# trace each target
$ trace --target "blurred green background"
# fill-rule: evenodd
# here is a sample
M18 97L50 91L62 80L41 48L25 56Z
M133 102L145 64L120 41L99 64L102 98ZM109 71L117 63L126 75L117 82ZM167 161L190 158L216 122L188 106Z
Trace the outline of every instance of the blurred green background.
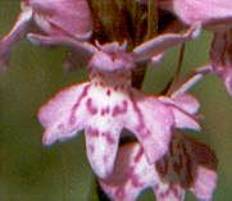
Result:
M49 148L43 147L41 143L41 138L43 130L36 118L36 114L39 107L50 97L61 88L86 79L86 72L83 68L71 73L64 73L62 62L65 55L65 50L60 48L54 49L48 49L34 46L25 40L17 44L13 52L11 62L11 66L7 72L0 76L0 201L97 201L95 184L93 175L86 159L84 143L84 136L81 134L74 139L61 144L56 144ZM211 145L216 152L219 160L219 183L214 200L219 201L230 201L232 198L232 159L231 155L232 145L231 135L232 131L232 100L226 93L222 83L217 78L212 76L204 80L192 90L197 96L202 104L201 111L204 115L203 124L203 132L195 135L196 137ZM169 51L169 52L160 68L149 68L144 85L145 92L157 93L165 86L175 69L177 62L178 48ZM207 54L211 36L209 33L203 33L202 37L193 42L188 43L185 56L183 72L187 72L190 69L205 64L209 58ZM3 36L12 26L19 11L19 0L0 0L0 36ZM140 196L139 201L145 201L154 200L152 193L148 189L144 194ZM188 194L188 201L194 200L192 196Z

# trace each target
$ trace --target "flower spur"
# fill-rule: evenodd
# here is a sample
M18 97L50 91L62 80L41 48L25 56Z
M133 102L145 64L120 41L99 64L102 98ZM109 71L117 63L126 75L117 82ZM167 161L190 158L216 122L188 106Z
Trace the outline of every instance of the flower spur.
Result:
M50 37L34 34L29 34L28 37L33 43L43 45L58 44L76 48L76 52L83 52L88 62L89 81L82 84L72 86L60 92L46 104L40 108L38 116L40 122L45 129L43 140L44 145L49 145L58 140L63 140L75 136L79 130L85 130L86 146L89 161L96 174L101 178L105 178L110 175L114 167L114 162L117 154L119 138L123 129L127 129L136 136L144 149L149 162L153 163L166 153L171 135L172 127L184 127L176 122L175 124L174 117L176 114L170 105L168 105L154 96L148 96L131 87L131 70L136 67L137 63L149 60L152 56L164 51L168 47L172 46L193 38L199 31L199 26L183 34L167 34L148 41L133 49L133 52L127 52L125 44L119 45L117 42L101 45L97 43L96 46L87 43L83 43L68 37ZM195 120L191 118L192 121L184 126L191 129L199 129L199 125ZM183 120L190 119L183 110L179 110L179 115Z

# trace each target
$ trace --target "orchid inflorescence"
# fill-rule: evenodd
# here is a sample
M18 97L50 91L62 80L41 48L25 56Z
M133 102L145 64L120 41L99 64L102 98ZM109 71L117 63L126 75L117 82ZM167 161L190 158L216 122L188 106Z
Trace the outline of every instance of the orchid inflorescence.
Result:
M0 42L0 70L6 70L8 65L11 51L16 42L24 38L28 39L33 44L47 47L60 46L66 47L70 52L65 62L65 67L75 69L81 61L87 65L88 78L86 82L68 87L59 92L39 109L38 116L39 121L45 129L42 140L44 145L48 145L74 137L84 130L88 160L94 172L99 179L99 184L111 200L119 201L135 201L143 189L151 187L156 195L156 199L162 201L179 201L184 200L185 190L190 190L200 200L211 201L217 182L217 160L215 155L209 147L188 137L184 133L185 129L200 131L199 109L200 105L197 99L190 94L189 90L204 77L209 74L216 74L222 79L229 94L232 95L232 5L229 0L223 0L219 2L215 0L160 0L126 1L114 0L110 1L78 0L22 0L21 12L13 28ZM146 95L139 87L138 80L141 75L141 67L145 73L146 66L150 63L155 66L162 61L166 51L170 48L194 39L200 35L202 29L207 29L213 32L214 36L210 52L210 61L207 65L197 68L185 78L172 81L161 95ZM162 25L162 12L166 12L173 16ZM120 144L121 139L129 136L133 141ZM171 26L175 31L170 34ZM137 9L131 10L131 4Z

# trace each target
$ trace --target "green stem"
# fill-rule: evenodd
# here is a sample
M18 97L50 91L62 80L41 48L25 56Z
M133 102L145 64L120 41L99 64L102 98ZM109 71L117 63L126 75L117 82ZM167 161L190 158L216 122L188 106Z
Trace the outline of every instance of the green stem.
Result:
M169 95L174 89L176 84L179 80L180 78L181 70L184 58L185 52L185 44L186 43L182 44L180 48L179 55L178 63L176 69L176 70L173 77L169 83L168 84L168 85L165 90L165 94Z

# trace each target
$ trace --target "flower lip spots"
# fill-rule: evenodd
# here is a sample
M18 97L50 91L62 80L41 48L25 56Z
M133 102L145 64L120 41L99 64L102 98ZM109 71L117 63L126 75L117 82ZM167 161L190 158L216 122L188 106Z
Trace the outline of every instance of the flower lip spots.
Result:
M109 96L111 95L111 90L109 89L108 88L106 93L108 97Z
M103 132L102 135L103 136L105 137L108 143L112 145L116 143L116 142L111 133L109 132Z
M126 100L123 100L121 104L122 105L116 105L113 109L112 116L115 117L122 114L125 114L127 111L128 104Z
M134 159L134 162L137 163L141 158L144 153L144 151L142 147L141 147L136 155Z
M120 187L122 188L118 188L116 191L116 197L120 199L120 200L124 200L123 199L125 195L125 191L124 188Z
M70 125L74 125L76 121L75 113L78 109L80 106L82 101L88 94L88 93L90 86L88 83L83 90L80 96L74 105L72 109L72 110L69 121Z
M89 145L89 149L92 154L95 152L95 147L93 145Z
M110 113L110 109L108 105L106 108L102 108L101 111L101 116L103 116Z
M91 135L89 136L95 137L99 137L99 130L98 129L89 127L87 130L87 132Z
M88 98L86 102L86 106L88 110L90 113L90 114L94 115L97 114L98 110L97 107L95 107L92 103L92 99L90 98Z

